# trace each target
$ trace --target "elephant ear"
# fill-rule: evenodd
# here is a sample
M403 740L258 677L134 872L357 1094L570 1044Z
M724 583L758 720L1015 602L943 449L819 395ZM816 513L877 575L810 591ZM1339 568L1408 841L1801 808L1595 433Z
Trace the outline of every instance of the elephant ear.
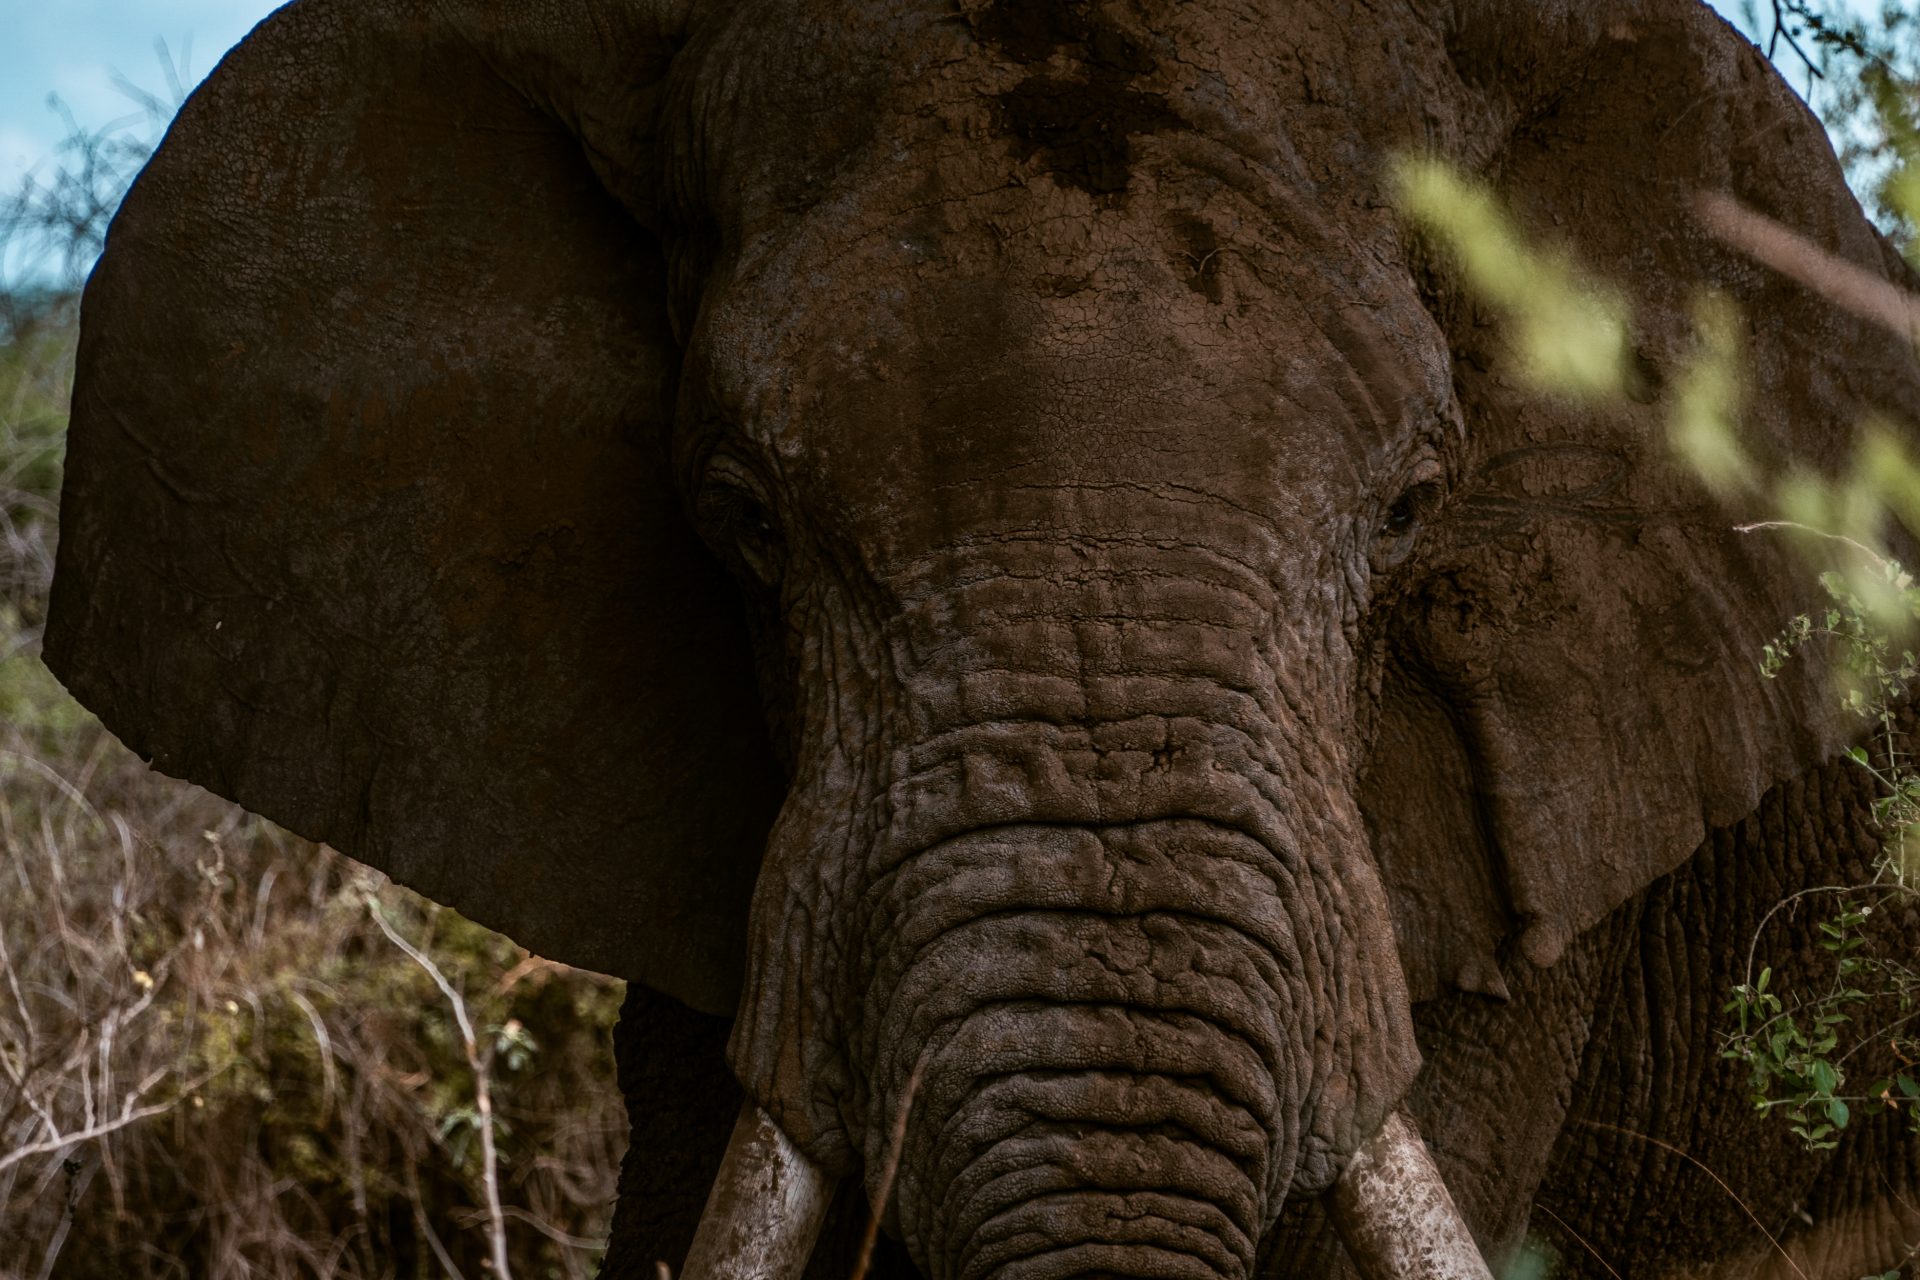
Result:
M1777 532L1735 532L1742 515L1712 502L1666 446L1677 375L1690 360L1693 300L1709 289L1740 306L1751 382L1741 424L1754 450L1831 472L1843 466L1857 421L1870 410L1906 417L1920 401L1920 370L1908 345L1748 262L1706 234L1693 213L1701 190L1726 192L1879 275L1905 282L1900 260L1864 219L1816 122L1748 42L1693 0L1650 0L1642 4L1566 7L1484 3L1448 36L1460 103L1457 147L1489 177L1532 237L1557 242L1628 293L1639 315L1635 354L1648 379L1647 402L1616 410L1586 407L1531 390L1513 375L1504 336L1439 277L1429 303L1448 338L1468 443L1465 471L1415 587L1393 620L1380 730L1363 785L1417 998L1454 986L1501 996L1501 943L1512 934L1534 964L1551 964L1568 940L1689 857L1712 828L1746 816L1769 786L1831 756L1858 725L1840 713L1814 662L1797 663L1771 682L1757 671L1763 645L1819 594L1809 562Z
M667 430L676 369L661 251L607 187L644 200L651 103L677 35L659 6L587 0L298 0L263 23L194 95L125 202L86 294L46 661L85 706L153 764L343 851L549 957L643 981L707 1010L731 1012L740 977L746 903L779 790L734 589L694 537L670 479Z

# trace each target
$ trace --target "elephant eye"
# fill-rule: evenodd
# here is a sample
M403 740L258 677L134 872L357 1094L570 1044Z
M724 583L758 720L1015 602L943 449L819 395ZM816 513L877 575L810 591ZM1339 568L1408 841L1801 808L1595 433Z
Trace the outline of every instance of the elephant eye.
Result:
M1401 536L1411 532L1418 527L1422 516L1424 500L1431 495L1426 492L1436 487L1431 485L1422 485L1411 489L1400 497L1389 511L1383 526L1383 533L1389 536Z
M1418 533L1425 520L1438 507L1442 494L1438 481L1423 481L1407 488L1387 511L1376 538L1372 558L1375 570L1388 569L1404 561L1413 548Z
M785 573L786 542L768 506L742 484L723 481L711 485L699 504L702 521L716 550L740 572L769 588L777 584Z

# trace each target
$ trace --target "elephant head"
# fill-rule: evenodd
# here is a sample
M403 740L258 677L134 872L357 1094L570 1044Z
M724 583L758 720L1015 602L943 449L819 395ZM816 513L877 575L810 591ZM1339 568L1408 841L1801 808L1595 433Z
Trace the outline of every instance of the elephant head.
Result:
M1750 677L1760 643L1801 601L1781 547L1742 536L1664 460L1660 381L1685 359L1687 291L1708 283L1750 303L1755 433L1831 466L1854 405L1915 389L1910 355L1716 248L1689 220L1696 185L1730 191L1878 270L1893 270L1805 112L1746 43L1693 0L1578 5L797 0L297 0L261 25L193 97L124 205L87 293L47 661L88 707L153 763L358 857L540 951L736 1015L730 1060L758 1111L738 1150L878 1186L895 1120L910 1103L887 1221L934 1280L1091 1275L1243 1278L1283 1201L1342 1186L1350 1241L1401 1231L1345 1171L1432 1180L1396 1109L1420 1066L1409 1007L1450 991L1503 999L1503 967L1552 964L1562 947L1838 741L1817 689ZM1528 222L1618 272L1639 301L1646 405L1590 410L1519 390L1488 322L1396 223L1385 196L1391 155L1432 148L1493 177ZM779 1217L743 1191L780 1177L733 1168L733 1225Z

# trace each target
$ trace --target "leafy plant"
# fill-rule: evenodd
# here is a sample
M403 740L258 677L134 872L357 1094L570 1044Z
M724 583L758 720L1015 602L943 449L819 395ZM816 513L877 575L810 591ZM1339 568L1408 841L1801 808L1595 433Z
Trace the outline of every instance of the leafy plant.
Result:
M1696 302L1696 349L1669 399L1669 438L1677 457L1717 494L1774 507L1784 518L1738 526L1747 533L1789 531L1801 534L1813 565L1839 563L1817 575L1832 604L1820 614L1795 617L1762 653L1762 674L1772 676L1818 641L1843 706L1875 729L1872 747L1853 747L1847 756L1873 777L1879 792L1871 811L1884 850L1872 883L1808 889L1777 906L1767 919L1809 897L1829 898L1832 914L1819 925L1822 948L1833 962L1829 983L1816 989L1782 989L1772 968L1749 966L1725 1010L1736 1023L1723 1052L1749 1068L1758 1108L1782 1113L1809 1147L1831 1149L1854 1116L1905 1107L1920 1129L1920 1072L1910 1068L1849 1089L1845 1064L1862 1044L1890 1044L1908 1063L1919 1061L1920 977L1905 958L1914 948L1876 943L1866 924L1896 901L1920 901L1920 775L1895 725L1920 669L1909 639L1920 616L1920 589L1906 570L1878 547L1890 522L1902 516L1920 527L1920 471L1893 432L1869 423L1848 473L1829 478L1752 455L1735 429L1744 384L1731 303L1709 295ZM1612 292L1597 292L1567 256L1533 249L1490 196L1432 161L1406 161L1401 168L1402 209L1456 256L1469 287L1507 322L1523 374L1544 390L1604 400L1621 395L1632 377L1624 342L1624 309ZM1862 1021L1872 1010L1889 1009L1888 1019Z
M1807 1148L1826 1151L1862 1116L1900 1111L1920 1133L1920 979L1911 922L1920 908L1920 772L1899 726L1920 670L1913 641L1920 621L1920 587L1886 548L1893 527L1920 534L1920 468L1897 432L1880 422L1862 423L1851 465L1837 476L1755 453L1737 430L1747 385L1738 338L1744 326L1730 301L1707 293L1694 299L1695 349L1666 395L1669 443L1679 461L1720 498L1779 516L1739 527L1744 533L1794 533L1831 606L1791 620L1760 656L1763 676L1774 677L1790 659L1822 662L1844 707L1873 731L1847 758L1873 780L1871 818L1881 843L1870 882L1808 888L1773 906L1755 933L1743 981L1730 992L1723 1056L1746 1066L1756 1108L1782 1117ZM1545 393L1615 403L1634 388L1624 303L1563 252L1534 247L1491 195L1430 158L1406 158L1398 166L1399 208L1452 261L1463 283L1503 324L1521 376ZM1880 200L1884 226L1908 242L1920 217L1919 28L1903 8L1889 5L1877 35L1811 0L1774 0L1775 29L1818 75L1845 69L1851 76L1827 105L1851 174ZM1724 199L1704 198L1702 219L1727 242L1911 339L1920 301ZM1816 900L1828 911L1816 926L1825 969L1786 982L1756 955L1769 923ZM1876 1078L1850 1079L1850 1067L1868 1047L1892 1050L1898 1068Z
M1886 628L1884 606L1871 608L1840 573L1825 573L1820 580L1832 604L1819 615L1800 615L1764 651L1761 670L1769 679L1816 642L1825 642L1844 709L1874 726L1873 745L1850 747L1846 756L1872 777L1878 793L1870 812L1882 839L1874 882L1868 886L1833 885L1804 890L1774 907L1756 932L1744 982L1735 987L1725 1010L1737 1023L1722 1052L1748 1069L1756 1107L1763 1112L1779 1109L1809 1149L1832 1149L1854 1116L1904 1108L1917 1134L1920 1126L1920 974L1906 959L1911 950L1871 946L1863 928L1877 911L1920 900L1920 776L1898 729L1898 714L1920 672L1920 660ZM1769 989L1774 970L1764 966L1754 975L1754 953L1772 916L1808 898L1826 899L1831 914L1817 926L1832 969L1824 985L1784 992ZM1920 589L1901 564L1858 545L1890 594L1904 605L1909 618L1920 618ZM1861 1046L1888 1044L1906 1067L1848 1090L1847 1061Z

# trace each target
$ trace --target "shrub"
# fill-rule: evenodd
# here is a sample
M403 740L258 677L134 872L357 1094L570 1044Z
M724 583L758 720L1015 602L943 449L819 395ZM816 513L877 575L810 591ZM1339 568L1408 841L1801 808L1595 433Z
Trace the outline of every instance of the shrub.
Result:
M506 940L199 790L151 773L61 690L36 657L54 543L60 446L75 331L71 297L13 298L0 339L0 880L0 1258L37 1277L418 1277L510 1272L524 1278L590 1275L606 1230L626 1128L609 1044L621 984L533 958Z

